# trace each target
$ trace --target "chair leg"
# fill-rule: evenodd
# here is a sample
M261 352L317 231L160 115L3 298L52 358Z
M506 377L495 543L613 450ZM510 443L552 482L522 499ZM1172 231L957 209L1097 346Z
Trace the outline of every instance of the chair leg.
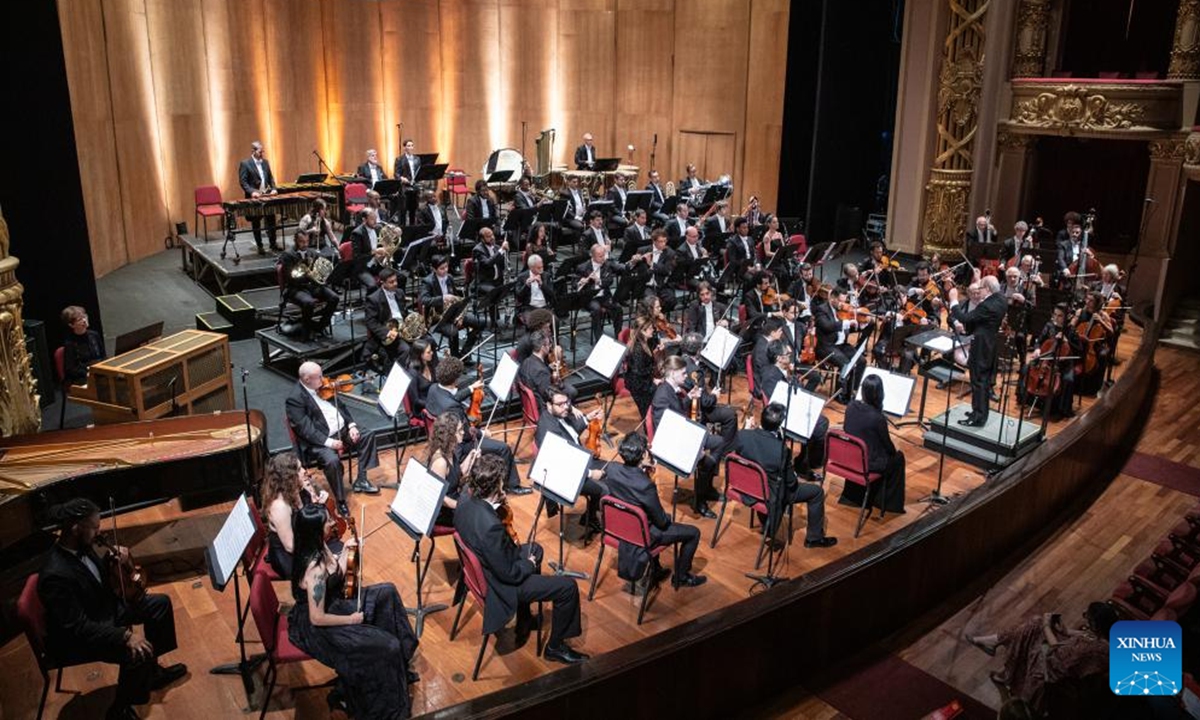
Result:
M602 538L595 567L592 576L588 597L589 602L593 600L595 590L598 583L598 577L601 563L604 552L605 546Z
M59 425L60 429L65 429L65 413L68 397L68 387L64 384L62 388L62 395L60 411L60 423Z
M870 484L864 486L864 494L863 501L854 537L859 537L862 528L869 514L869 494Z
M277 679L277 669L273 658L270 658L267 673L264 681L267 686L262 701L262 705L260 713L260 720L264 720Z
M643 575L642 580L646 582L645 591L641 600L637 621L637 625L641 626L644 616L650 595L654 589L653 584L649 581L651 576L652 570L654 566L654 561L648 563Z
M450 639L452 642L455 638L458 630L460 620L466 600L465 593L458 603L458 610L457 610L450 634Z
M789 547L792 543L794 511L794 504L788 505L788 535L786 542Z
M484 634L482 638L480 649L474 668L472 679L473 681L477 680L481 666L485 650L486 650L490 635Z
M542 656L543 650L543 638L542 640L544 621L544 608L543 601L538 600L537 631L537 635L536 639L537 645L535 649L535 655L539 657Z
M58 668L56 675L55 690L57 694L63 692L61 687L62 675L62 668Z
M721 507L714 527L714 531L712 539L710 543L710 548L715 548L726 509L728 501L727 489L726 491L722 496Z
M42 718L49 690L50 684L48 675L44 672L42 673L43 683L43 687L40 699L36 718L39 720Z

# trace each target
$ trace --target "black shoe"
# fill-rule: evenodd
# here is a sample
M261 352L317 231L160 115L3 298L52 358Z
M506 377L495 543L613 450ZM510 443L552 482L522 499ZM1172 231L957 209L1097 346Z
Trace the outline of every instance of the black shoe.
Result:
M543 654L546 659L567 664L578 664L590 658L587 654L573 650L564 642L557 646L547 646Z
M721 499L720 495L715 489L709 489L704 495L703 499L707 501L717 501Z
M347 503L343 500L344 501L339 501L337 505L339 514L344 517L348 517L350 512Z
M106 720L140 720L138 715L131 706L126 705L122 706L113 705L108 710L105 716Z
M672 578L672 585L675 590L681 587L696 587L705 583L707 580L706 576L689 573L683 577L676 577Z
M341 689L335 687L326 697L328 707L331 712L338 711L349 714L349 706L344 694Z
M826 536L816 540L805 540L804 544L806 548L827 548L836 545L838 541L836 537Z
M157 690L167 686L187 674L187 666L182 663L178 663L165 667L157 666L155 670L151 686L152 690Z
M408 685L414 684L420 681L420 677L419 674L409 669L406 673L406 680Z
M958 421L959 425L967 427L982 427L986 422L985 420L974 418L966 418Z
M354 482L351 489L354 493L376 494L380 493L380 489L364 477L361 477Z
M694 509L700 517L710 519L716 519L717 515L710 509L706 503L702 503L694 508Z
M533 490L531 487L521 486L516 486L505 490L506 495L520 496L532 494Z

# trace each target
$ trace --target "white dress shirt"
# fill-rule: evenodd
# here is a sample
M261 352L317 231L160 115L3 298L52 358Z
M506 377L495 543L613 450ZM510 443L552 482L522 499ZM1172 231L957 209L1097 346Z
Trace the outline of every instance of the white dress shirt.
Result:
M324 418L329 429L330 436L326 439L325 445L332 448L334 440L339 436L344 424L343 418L334 405L330 402L323 399L313 390L305 386L306 390L316 403Z

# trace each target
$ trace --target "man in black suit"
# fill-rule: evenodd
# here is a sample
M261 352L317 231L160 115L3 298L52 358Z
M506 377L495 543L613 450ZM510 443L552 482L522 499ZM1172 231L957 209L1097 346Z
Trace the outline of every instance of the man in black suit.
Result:
M1029 231L1028 223L1024 221L1019 221L1014 224L1013 235L1003 241L1003 251L1000 264L1005 265L1015 257L1018 261L1021 255L1035 247L1036 239Z
M349 240L352 248L352 260L358 271L355 276L361 286L369 292L374 290L377 285L376 278L368 265L378 244L378 238L380 229L378 216L376 211L372 209L366 209L361 212L361 222L351 231Z
M497 245L494 230L486 227L479 230L479 241L472 250L478 297L483 298L503 284L509 248L507 240ZM498 303L493 303L487 310L493 327L498 327L499 309Z
M397 361L406 366L410 347L399 335L399 327L406 313L404 293L398 290L399 277L393 268L383 268L379 274L379 288L365 299L364 312L368 335L365 347L365 355L379 372L386 374Z
M549 327L533 331L529 335L529 341L532 351L521 363L518 370L518 380L535 395L540 410L544 410L546 406L545 399L554 385L549 359L553 343ZM578 393L569 380L564 380L559 387L572 402Z
M641 467L647 452L646 438L640 432L628 434L622 441L619 450L623 465L614 464L609 467L607 477L608 491L613 497L640 508L648 519L651 548L680 544L680 549L672 580L673 587L694 587L704 584L708 578L691 572L692 562L702 534L697 526L673 522L662 506L655 482L648 477Z
M689 402L699 402L702 409L705 404L716 405L716 397L699 385L693 385L687 375L687 362L679 356L669 356L665 362L663 368L664 381L655 388L650 411L653 416L653 425L656 430L661 428L662 418L667 410L672 410L686 418L690 415L682 394ZM695 492L693 498L693 509L702 517L715 519L716 515L708 506L709 501L717 499L718 495L713 488L713 479L721 461L732 442L736 425L726 438L706 431L702 453L696 466Z
M516 281L516 316L522 319L522 323L527 323L524 319L527 313L536 309L552 308L557 300L553 282L545 271L545 262L540 254L530 254L527 261L527 269L518 275Z
M692 378L704 391L698 412L698 421L710 427L719 426L718 433L721 437L731 439L737 431L737 412L732 406L719 402L720 388L715 386L717 375L700 357L704 342L702 337L697 331L684 332L680 346L681 356L687 364L686 373L688 378Z
M651 170L648 175L648 183L645 189L651 191L650 205L649 207L650 215L656 225L665 225L669 219L667 215L662 210L667 198L657 170Z
M706 221L704 229L705 236L710 238L730 232L732 229L732 224L729 218L729 206L728 201L718 201L717 208L712 216Z
M999 283L995 276L986 276L980 280L982 300L966 313L959 307L957 288L951 288L948 294L954 329L959 334L971 334L968 365L972 397L972 409L959 424L978 427L985 424L989 413L989 398L992 390L995 373L999 331L1008 307L1007 300L1000 291Z
M757 273L763 271L757 255L756 243L750 235L750 226L744 217L738 217L733 220L733 234L728 240L726 245L728 258L727 275L731 273L736 278L745 286L755 279Z
M257 198L277 194L276 184L269 163L265 157L264 149L261 142L255 141L251 143L252 151L251 157L240 162L239 167L239 182L246 198ZM261 232L262 219L251 216L250 221L258 253L262 256L266 252L263 246ZM276 241L276 221L273 213L268 213L265 218L271 250L281 250Z
M729 327L729 321L726 316L727 306L714 300L714 292L709 283L701 281L697 287L698 302L689 306L684 319L684 332L696 331L707 341L716 326Z
M594 170L596 157L593 136L589 133L583 134L583 144L577 147L574 154L574 162L576 166L576 170Z
M535 543L518 547L507 533L496 511L505 494L501 487L504 471L503 462L486 454L477 461L468 481L470 492L460 496L454 515L454 527L464 543L477 557L482 567L488 590L484 608L483 632L488 635L500 631L513 616L517 616L516 639L518 647L526 642L535 622L528 607L531 602L547 600L552 602L551 631L543 657L571 665L586 660L588 656L572 649L566 641L581 634L579 590L572 578L540 575L542 548Z
M377 151L374 149L369 149L366 154L366 161L357 168L356 173L358 177L363 178L367 181L368 189L374 189L375 185L378 181L388 179L386 174L379 162Z
M625 229L622 238L623 242L620 262L628 262L629 258L640 248L649 243L650 237L650 228L647 223L647 215L645 209L640 209L634 212L632 220Z
M587 225L583 234L583 244L590 246L598 244L611 248L611 244L605 226L603 215L598 211L590 211L587 215Z
M614 300L611 289L616 276L625 272L627 265L608 259L608 247L599 244L591 246L591 259L580 264L576 269L577 286L579 290L592 292L593 296L588 305L588 309L591 319L591 337L593 345L599 341L605 321L611 320L615 334L619 334L622 326L622 315L621 308ZM630 263L638 261L641 256L635 255Z
M743 328L743 333L748 336L759 329L767 318L780 316L778 304L767 304L766 299L767 293L771 286L772 280L771 274L766 271L758 271L753 277L749 285L743 292L743 304L746 310L747 327Z
M645 284L644 296L655 296L659 298L663 311L669 313L675 308L676 302L675 292L670 285L670 279L676 268L676 256L674 251L668 247L666 233L660 228L651 232L651 243L638 249L637 254L641 256L641 262L645 263L648 274Z
M621 235L629 223L625 213L625 208L627 192L627 177L623 174L616 174L613 178L613 184L609 189L606 195L606 199L612 202L612 209L607 218L607 227L613 235Z
M432 309L444 313L446 308L464 298L463 291L456 286L455 280L449 273L449 260L443 256L434 256L431 261L433 271L422 280L419 297L421 306L428 317ZM444 319L434 328L446 337L452 354L456 356L460 355L459 330L465 327L468 331L466 342L468 347L473 347L484 325L483 320L463 309L459 315L459 319Z
M423 194L423 202L417 214L416 225L429 226L433 229L429 232L436 238L444 238L449 228L448 220L444 208L436 202L436 194L430 191Z
M539 448L543 446L546 434L554 434L564 439L573 447L582 448L581 437L591 420L599 418L603 412L598 408L585 415L573 407L567 393L562 388L551 386L541 396L544 406L543 411L540 415L535 435L535 441ZM603 482L606 463L594 457L589 463L589 468L585 476L580 493L586 497L586 514L580 518L580 523L586 526L590 532L600 532L601 528L598 515L600 498L609 491ZM548 517L553 517L559 510L557 503L547 500Z
M703 180L697 176L697 170L694 164L688 163L685 169L686 176L680 180L678 187L679 195L686 196L691 194L693 190L697 189L703 184Z
M824 509L825 492L820 484L799 482L795 473L794 464L786 450L781 428L785 419L786 407L777 403L766 405L761 414L761 427L740 430L736 437L733 452L760 465L766 473L768 485L768 518L764 524L768 537L773 536L786 506L799 502L805 502L807 507L807 522L805 547L830 547L837 544L837 538L825 534ZM815 431L809 445L819 444Z
M537 207L538 203L538 199L533 190L529 176L524 175L519 179L518 188L514 197L514 207L518 209L528 209Z
M586 204L581 191L578 176L567 177L567 184L560 192L559 199L568 201L565 214L560 223L560 228L562 235L562 241L569 244L578 242L584 231L584 223L586 216Z
M315 330L319 331L328 327L338 304L339 296L335 291L326 285L315 281L302 268L296 269L305 262L310 270L320 256L318 252L308 247L309 233L299 231L294 235L294 247L283 252L279 259L284 286L283 291L285 299L300 307L303 327L303 333L306 338ZM321 315L314 320L315 309L319 303L323 303Z
M681 202L676 208L676 214L665 224L665 228L669 242L673 245L678 245L682 240L686 231L690 225L689 219L690 207L685 203Z
M837 317L835 308L845 300L845 292L839 287L835 287L830 290L828 301L817 303L814 309L814 321L816 325L816 356L819 360L823 359L840 370L844 369L855 353L857 346L848 342L848 334L855 330L863 330L870 325L860 326L857 320L842 320ZM852 399L866 364L865 357L860 356L854 368L849 374L846 382L842 383L840 391L834 399L846 405ZM870 338L865 331L859 339L860 344Z
M1075 212L1069 212L1064 216L1065 228L1056 235L1056 267L1061 283L1066 284L1069 267L1080 260L1083 249L1082 241L1083 235L1082 215ZM1077 267L1077 272L1084 272Z
M445 414L452 414L458 417L465 430L462 443L456 449L456 461L461 462L474 447L478 446L484 455L493 455L499 457L508 469L507 493L517 495L530 494L531 488L521 486L515 467L512 448L504 443L486 436L479 438L480 429L472 427L463 404L476 388L483 387L483 380L479 379L462 388L457 387L464 370L463 362L454 356L441 360L438 364L435 376L436 383L429 388L426 399L426 412L435 418Z
M139 717L131 706L148 703L150 691L162 688L187 674L186 665L178 664L163 668L156 658L177 649L176 635L171 598L161 594L146 594L136 602L126 603L108 581L104 562L96 556L92 546L100 530L100 508L89 499L76 498L50 508L50 517L60 528L59 540L52 546L38 578L37 591L45 611L46 653L52 660L68 665L99 661L119 664L120 668L115 698L106 715L107 719L134 720ZM128 550L121 547L118 552L125 554Z
M785 321L780 317L768 317L763 322L754 336L754 344L751 354L752 362L751 367L755 381L755 389L761 400L767 400L771 396L764 383L769 367L775 363L770 357L769 350L771 344L780 341L783 336Z
M357 477L352 486L355 493L378 494L380 490L367 479L367 472L379 465L374 430L361 431L340 398L325 400L316 393L322 383L322 369L315 361L301 363L298 383L285 401L286 416L299 456L303 462L319 462L328 484L338 501L339 512L344 515L349 512L342 477L341 451L357 455Z
M682 273L689 287L695 288L706 278L716 279L716 274L713 270L713 264L716 260L711 255L700 239L700 232L694 225L685 230L683 242L677 245L677 255L682 266Z
M416 178L421 166L420 157L415 154L415 142L411 139L406 139L403 144L403 154L396 158L394 166L394 177L402 181L404 205L403 212L407 224L414 224L417 207L418 190L416 183Z
M980 243L988 243L996 241L997 235L995 227L991 224L990 215L976 217L975 226L965 231L965 236L967 244Z
M475 194L467 199L465 207L465 220L491 220L495 223L498 219L498 209L490 188L485 180L480 179L474 184Z

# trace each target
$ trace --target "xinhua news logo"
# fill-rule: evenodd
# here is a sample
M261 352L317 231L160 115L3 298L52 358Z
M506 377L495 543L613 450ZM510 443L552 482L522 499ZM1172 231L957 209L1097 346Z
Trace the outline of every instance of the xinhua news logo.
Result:
M1182 655L1180 626L1174 621L1120 621L1113 625L1110 632L1110 688L1114 694L1125 696L1144 695L1177 695L1182 689Z

